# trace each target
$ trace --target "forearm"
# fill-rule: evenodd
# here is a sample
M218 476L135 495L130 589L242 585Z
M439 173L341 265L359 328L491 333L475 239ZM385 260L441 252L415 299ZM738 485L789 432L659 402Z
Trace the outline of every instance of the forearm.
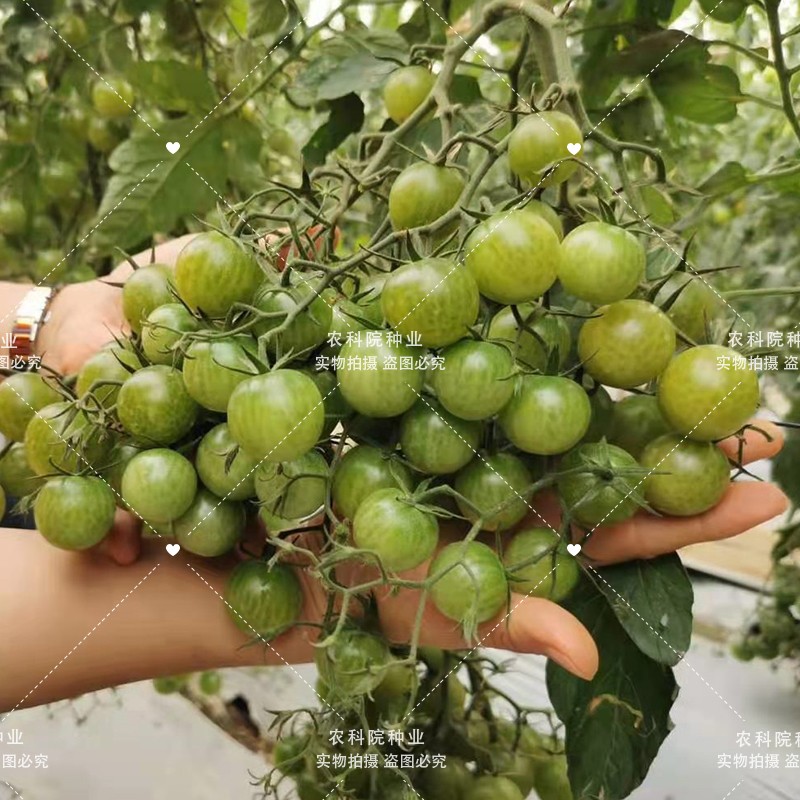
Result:
M233 625L221 596L225 573L219 568L188 561L183 551L175 559L166 554L162 542L152 542L135 565L123 568L110 565L102 556L71 553L55 549L35 533L0 529L0 707L3 711L55 701L102 688L153 677L227 666L241 666L283 662L275 652L260 645L245 647L249 639ZM293 638L288 642L275 641L275 649L291 661L304 659Z

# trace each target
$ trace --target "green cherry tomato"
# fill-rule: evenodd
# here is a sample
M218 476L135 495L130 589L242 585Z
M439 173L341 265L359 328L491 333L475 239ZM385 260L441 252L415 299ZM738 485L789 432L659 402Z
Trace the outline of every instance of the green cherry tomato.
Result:
M325 421L322 433L322 438L328 438L338 424L353 415L353 410L342 394L335 373L329 370L306 368L301 370L310 377L317 387L323 399Z
M380 684L391 658L388 646L383 638L355 629L344 629L338 633L328 646L318 648L314 658L322 680L334 687L344 696L355 696L369 693Z
M381 306L385 319L391 327L406 336L418 334L418 342L427 347L442 347L453 343L462 338L477 319L480 299L477 284L468 271L458 264L445 259L433 258L409 263L392 272L384 285L381 297Z
M476 280L481 294L500 303L516 304L540 298L555 282L561 259L561 250L558 238L550 224L542 217L525 209L497 213L478 225L469 236L464 245L465 264Z
M501 310L493 318L490 324L488 335L489 340L503 343L521 364L540 372L546 371L552 354L558 369L564 367L569 357L571 346L571 336L569 328L562 316L550 314L529 304L522 304L517 309L522 325L518 323L512 309L508 307Z
M683 272L676 272L665 282L656 295L654 302L660 306L670 303L668 308L664 309L667 316L671 319L677 330L697 344L709 343L709 332L713 333L717 321L725 314L725 301L706 281Z
M549 528L535 527L522 530L514 534L503 550L503 560L507 573L509 584L512 590L527 595L547 598L559 602L568 596L579 580L580 570L576 559L569 554L556 532Z
M581 328L578 339L578 354L586 369L598 382L618 388L632 388L646 383L660 375L667 365L675 351L676 341L675 329L671 321L657 306L643 300L622 300L597 309L597 316L587 319Z
M475 779L472 773L464 760L455 756L448 756L442 768L424 770L420 779L422 795L426 800L463 800Z
M561 498L577 523L591 527L602 524L611 524L630 518L639 508L635 498L637 487L643 481L644 473L638 475L633 471L640 467L636 459L623 449L603 441L581 445L566 455L561 462L560 471L587 470L564 475L558 479L558 489ZM620 470L631 471L627 474L619 474Z
M366 498L381 489L396 488L411 489L412 483L410 471L402 462L390 453L368 445L357 445L346 452L334 469L332 484L332 498L335 506L345 519L353 520L356 512Z
M730 23L734 22L740 18L749 4L749 0L699 0L699 5L705 14L723 23Z
M267 641L277 636L297 622L303 607L303 591L294 569L286 565L278 564L271 567L265 561L249 560L238 564L230 574L225 591L225 599L230 616L238 628L246 634Z
M470 462L476 452L481 440L483 428L480 422L463 420L451 414L434 401L423 397L403 417L400 423L400 443L402 451L412 466L424 473L435 475L442 475L456 472Z
M92 103L95 110L102 117L110 119L122 119L128 117L133 111L133 105L135 99L133 89L127 81L120 78L109 77L101 79L92 86Z
M200 311L212 318L224 318L234 303L251 303L259 286L264 279L264 274L255 259L235 240L215 231L198 234L182 249L176 261L174 279L178 294L193 311Z
M398 125L407 120L423 102L430 92L435 82L435 78L427 68L419 65L412 65L397 69L390 75L384 87L383 100L388 115Z
M207 695L218 695L222 687L222 677L218 671L214 670L209 670L201 673L198 681L201 692Z
M317 450L310 450L292 461L261 464L255 471L255 490L260 503L260 517L271 533L296 527L304 520L318 513L325 505L329 470L325 458Z
M57 160L44 165L40 172L40 182L45 193L49 198L60 199L70 195L78 184L79 176L77 168L70 163Z
M115 493L119 505L124 503L121 498L122 488L122 478L129 462L137 455L142 452L142 447L124 439L120 439L115 442L103 464L100 475L109 485Z
M37 475L29 466L24 442L15 442L8 448L0 459L0 485L10 497L21 498L33 492L44 483L44 479Z
M92 477L58 476L47 481L37 496L34 505L34 517L37 528L47 541L57 547L68 550L83 550L98 544L106 535L112 527L116 505L113 492L102 479Z
M591 405L588 397L580 385L567 378L550 376L524 375L518 379L512 398L500 413L498 418L503 431L510 441L525 452L541 455L550 455L565 452L575 445L584 435L588 429L591 418Z
M464 800L524 800L524 796L514 781L507 777L498 775L485 775L475 779L469 790L465 796Z
M574 800L567 772L567 759L563 756L553 756L537 764L534 787L541 800Z
M58 26L58 33L66 42L74 48L80 48L88 42L89 36L88 30L84 19L76 13L68 13L62 17Z
M248 337L209 341L195 340L189 346L183 361L183 375L186 389L190 396L203 407L213 411L222 412L226 411L231 394L239 384L258 373L258 369L248 352L255 355L257 349L254 341Z
M458 505L461 511L471 522L475 522L479 516L483 519L482 528L486 530L504 530L513 526L523 518L528 510L528 493L532 478L528 469L518 457L510 453L498 453L493 455L479 456L457 474L455 488L464 499L458 498Z
M178 452L164 448L156 448L143 451L133 457L126 466L121 480L121 495L126 505L140 518L155 523L165 523L177 519L189 509L195 496L197 488L197 475L191 462Z
M536 766L524 753L508 750L502 747L496 747L491 750L489 758L493 770L496 775L511 780L517 786L523 797L527 798L533 789Z
M201 481L209 490L222 499L236 501L246 500L255 496L254 476L258 461L247 454L234 442L227 423L221 423L205 434L199 443L195 459L195 467Z
M564 231L562 219L552 207L541 201L537 200L531 200L524 206L524 210L537 215L545 219L555 232L559 241L562 241L564 237Z
M70 134L81 141L85 141L87 136L88 130L89 118L85 109L79 105L72 105L60 111L59 120L59 125Z
M494 343L465 339L448 347L442 352L443 368L432 372L432 384L438 400L447 411L463 420L482 420L493 416L507 403L513 393L514 385L514 360L509 349Z
M590 424L580 443L591 442L597 442L607 437L610 432L611 426L613 420L614 402L607 390L602 385L597 385L589 396L592 411Z
M145 355L152 364L173 365L180 366L183 360L183 354L178 347L184 333L197 331L200 326L198 319L180 303L169 303L153 310L148 316L142 327L142 347Z
M137 333L141 332L143 324L151 312L159 307L173 302L174 298L170 289L173 277L173 270L166 264L154 264L136 269L127 280L123 287L122 292L123 313L132 330Z
M140 442L155 445L169 445L179 440L191 430L198 413L198 406L186 390L181 373L165 365L154 365L138 371L124 383L118 394L117 409L119 419L128 434Z
M212 493L202 488L197 493L187 511L173 522L174 537L184 550L205 557L220 556L232 550L244 534L246 521L246 512L243 504L220 499Z
M90 391L101 405L107 408L111 407L116 400L121 384L128 380L134 371L142 367L139 359L133 351L116 344L112 344L96 353L85 362L78 374L75 389L78 397L85 397ZM107 381L114 382L120 385L102 385Z
M418 359L425 353L419 348L391 342L385 332L377 332L374 342L362 334L360 342L354 339L343 346L340 354L343 364L337 371L339 386L346 401L357 411L370 417L384 418L396 416L406 411L417 401L423 385L424 371L418 367Z
M734 359L740 358L734 349L715 345L702 345L687 350L674 357L663 372L659 381L657 394L660 410L673 429L694 440L705 441L722 439L738 431L754 414L759 404L760 397L757 373L748 367L738 368Z
M694 441L675 434L667 434L652 441L645 447L640 459L641 466L652 472L643 480L644 499L657 511L676 516L690 516L701 513L713 507L721 500L730 482L730 466L724 453L712 443Z
M28 464L39 475L48 475L59 471L73 473L103 463L111 448L112 441L106 430L95 426L82 411L77 411L72 403L60 402L40 408L27 426L24 438Z
M299 775L303 773L306 767L305 754L309 749L309 737L305 735L288 735L280 738L276 743L272 755L272 761L276 768L286 775Z
M566 236L562 243L562 257L558 277L563 287L569 294L596 305L602 305L624 299L633 293L644 276L646 257L644 248L635 236L621 228L602 222L590 222L577 227Z
M316 295L310 286L303 284L289 288L267 285L257 295L253 305L260 311L271 314L291 314L302 303L313 297L309 305L289 325L285 330L269 339L270 352L284 356L291 352L300 357L321 344L327 339L331 327L333 311L324 298ZM255 336L261 337L284 322L286 315L260 320L254 328Z
M509 166L514 174L536 186L549 186L558 184L568 179L577 170L577 163L568 160L571 156L567 147L569 143L582 144L583 140L579 127L570 116L558 111L546 111L529 115L518 123L510 136L508 150ZM545 171L555 166L551 173L545 177Z
M89 120L86 136L92 147L100 153L105 154L111 153L125 138L125 129L118 124L110 120L99 117L93 116Z
M459 171L453 168L435 166L426 162L420 162L408 167L399 174L392 185L389 196L389 215L394 230L402 230L429 225L454 208L464 188L464 180Z
M451 543L441 550L431 564L428 576L441 576L431 585L430 596L437 609L448 618L457 621L471 620L483 622L493 618L506 604L508 597L508 585L503 565L494 550L479 541Z
M11 374L0 383L0 434L13 441L23 441L28 424L38 410L60 400L61 396L51 383L37 373L29 372Z
M0 201L0 233L9 236L15 236L21 234L26 228L28 217L25 207L20 201L12 198L2 198Z
M657 398L651 395L632 395L622 399L614 405L609 442L629 452L634 458L638 458L644 448L650 441L672 431L660 411Z
M439 525L435 516L413 505L403 489L388 488L372 493L360 504L353 521L353 539L356 546L377 555L383 568L390 572L402 572L418 566L426 561L432 556L438 542Z
M279 369L269 373L248 378L234 389L228 405L228 423L232 437L250 456L262 461L274 462L295 460L309 450L318 442L325 420L323 398L311 378L297 370Z
M15 111L7 114L5 122L5 131L7 140L13 144L20 145L24 145L32 143L36 136L37 120L26 108L20 108Z

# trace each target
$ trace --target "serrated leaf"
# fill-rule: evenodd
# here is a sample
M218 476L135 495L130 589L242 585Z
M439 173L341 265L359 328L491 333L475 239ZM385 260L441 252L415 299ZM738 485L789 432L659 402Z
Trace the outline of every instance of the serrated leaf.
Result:
M164 110L186 112L202 112L213 108L217 101L216 93L205 72L195 67L176 61L164 60L162 61L143 61L135 63L129 72L129 78L137 90L138 95L145 98Z
M147 128L136 132L112 153L109 163L114 172L92 225L100 225L93 235L93 243L104 252L111 252L114 247L129 248L148 238L156 231L170 231L183 216L204 212L212 208L225 188L228 175L228 164L223 146L227 121L211 118L189 136L193 122L186 119L172 120L159 127L160 138ZM176 155L170 155L165 148L166 141L180 141L182 146Z
M558 716L565 724L565 742L573 795L582 799L622 800L642 783L661 745L672 728L669 712L677 695L677 686L671 668L648 658L629 638L603 595L588 579L584 579L564 605L589 629L600 651L600 669L592 681L585 681L572 675L551 661L547 664L547 683L550 699Z
M359 53L344 59L335 64L317 86L317 100L330 100L342 97L351 93L359 93L381 85L385 81L389 74L397 68L397 64L391 61L379 59L368 53Z
M710 176L698 187L698 191L708 196L727 195L747 185L749 181L749 174L743 165L739 162L729 161L724 164Z
M691 582L677 554L669 554L656 559L633 561L596 571L591 569L589 574L596 586L606 597L617 619L637 646L654 661L671 666L676 665L688 648L691 640L693 592Z
M305 165L307 170L323 163L329 153L340 145L351 134L361 129L364 121L364 107L362 102L356 94L351 93L343 97L329 101L330 112L327 121L314 132L302 151Z
M702 124L720 124L733 120L737 114L737 104L742 98L738 75L727 66L712 64L704 64L700 70L695 64L656 70L650 77L651 86L657 98L668 113Z

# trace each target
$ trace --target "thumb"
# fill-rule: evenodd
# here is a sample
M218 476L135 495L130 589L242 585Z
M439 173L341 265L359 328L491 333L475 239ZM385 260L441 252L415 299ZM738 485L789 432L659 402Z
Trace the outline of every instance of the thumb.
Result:
M130 565L138 559L141 551L141 533L139 520L131 514L121 509L117 509L111 531L97 547L97 551L122 566Z
M545 655L576 676L588 680L593 678L599 666L599 656L596 644L589 632L579 620L559 605L546 599L526 596L514 593L511 597L508 613L504 613L481 626L479 636L482 646L514 651L521 653L535 653Z

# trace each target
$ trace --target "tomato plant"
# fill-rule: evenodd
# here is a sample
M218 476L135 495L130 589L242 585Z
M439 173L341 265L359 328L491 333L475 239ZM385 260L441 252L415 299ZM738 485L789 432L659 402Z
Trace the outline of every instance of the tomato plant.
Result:
M423 162L408 167L395 179L389 194L389 214L393 227L399 230L419 227L433 223L454 207L464 188L464 182L459 172L453 168L438 166Z

